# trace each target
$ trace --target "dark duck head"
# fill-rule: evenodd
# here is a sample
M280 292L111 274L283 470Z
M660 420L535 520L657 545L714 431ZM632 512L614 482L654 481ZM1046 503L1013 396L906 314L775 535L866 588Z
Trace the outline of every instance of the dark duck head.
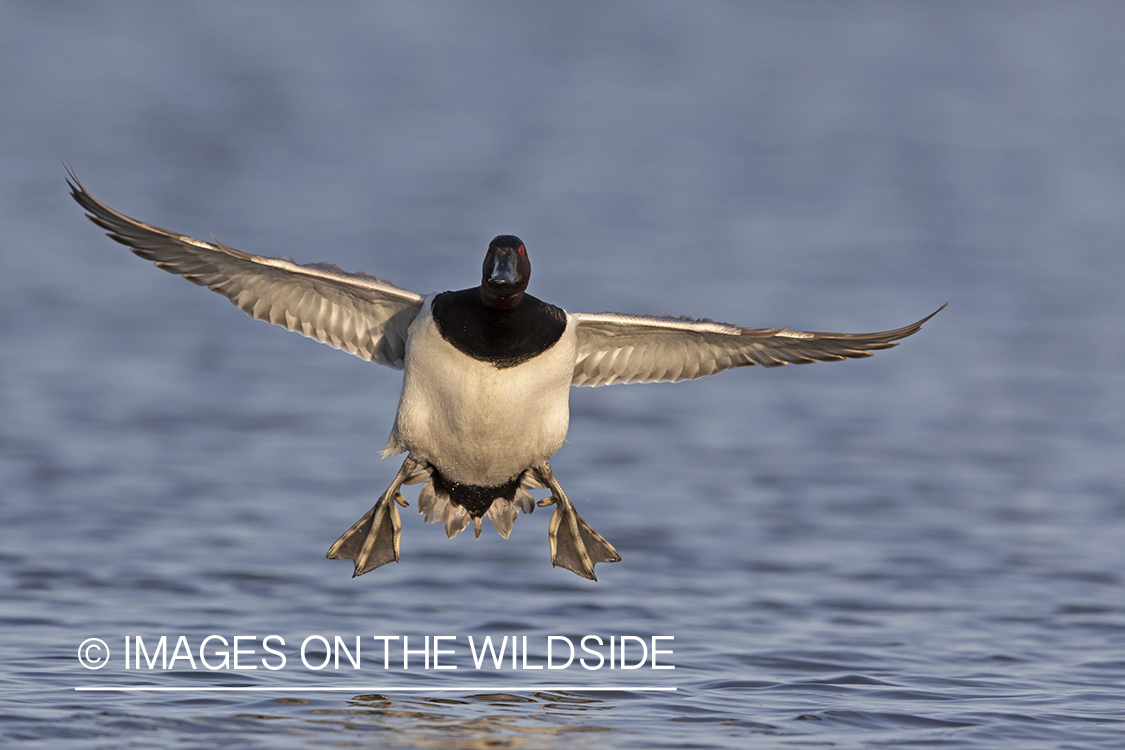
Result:
M499 310L512 310L521 303L530 278L531 266L524 243L515 235L499 235L491 241L483 266L482 282L480 288L481 299L486 307Z

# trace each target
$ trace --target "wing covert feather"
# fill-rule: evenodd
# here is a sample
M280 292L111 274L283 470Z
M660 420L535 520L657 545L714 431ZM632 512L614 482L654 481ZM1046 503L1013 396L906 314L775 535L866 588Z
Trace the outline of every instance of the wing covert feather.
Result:
M318 263L300 265L288 259L259 256L239 251L214 240L212 244L141 222L121 214L90 195L67 164L71 194L94 223L107 230L109 236L162 269L221 294L251 317L273 323L370 361L400 369L404 366L406 332L421 308L424 297L364 273L349 273L332 264Z

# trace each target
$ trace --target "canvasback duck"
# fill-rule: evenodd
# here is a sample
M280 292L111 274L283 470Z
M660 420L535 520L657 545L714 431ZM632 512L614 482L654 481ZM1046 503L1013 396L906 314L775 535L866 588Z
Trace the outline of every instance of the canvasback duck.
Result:
M733 367L760 365L766 367L866 357L918 331L936 312L911 325L882 333L850 334L793 331L786 328L749 328L686 318L570 313L527 294L531 266L524 241L513 235L498 235L487 247L480 286L423 296L364 273L348 273L329 263L298 264L287 258L258 256L162 229L125 216L91 196L67 164L71 195L109 236L162 269L221 294L246 313L373 362L405 371L397 413L383 456L407 454L394 479L372 508L330 547L328 558L353 560L355 577L399 558L401 526L397 505L408 506L399 489L405 484L424 483L417 500L426 523L443 523L450 539L472 523L478 539L485 515L506 539L518 514L535 510L530 488L550 490L538 506L556 505L548 530L552 563L594 581L596 563L621 561L620 553L580 517L548 465L568 433L570 387L696 379Z

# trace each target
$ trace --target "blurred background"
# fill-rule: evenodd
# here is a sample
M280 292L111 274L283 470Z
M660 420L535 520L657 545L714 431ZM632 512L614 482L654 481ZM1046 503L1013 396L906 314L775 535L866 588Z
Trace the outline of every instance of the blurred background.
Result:
M0 606L6 706L0 735L47 747L163 743L276 747L373 742L408 747L597 745L660 747L833 742L838 747L922 744L1116 747L1125 674L1123 399L1125 239L1125 58L1120 41L1125 11L1119 3L515 3L6 3L0 6ZM322 559L327 546L377 499L398 466L378 461L397 403L400 375L247 318L219 297L158 271L103 236L66 194L63 158L99 200L150 223L254 253L339 263L422 293L474 286L487 242L501 232L521 235L535 262L531 293L573 311L690 315L750 326L857 332L898 328L950 303L920 334L868 361L733 372L691 383L574 390L570 441L551 464L586 519L624 554L592 584L549 566L546 511L520 518L508 542L491 531L450 541L406 509L401 563L351 581L349 565ZM677 671L634 676L677 693L526 693L522 674L460 675L490 688L455 696L379 694L380 673L349 674L364 695L89 695L71 688L138 678L80 669L72 652L85 637L270 631L298 639L310 633L675 635ZM195 674L210 684L322 684L326 675ZM151 674L153 684L180 685L192 675ZM618 675L564 674L577 687Z

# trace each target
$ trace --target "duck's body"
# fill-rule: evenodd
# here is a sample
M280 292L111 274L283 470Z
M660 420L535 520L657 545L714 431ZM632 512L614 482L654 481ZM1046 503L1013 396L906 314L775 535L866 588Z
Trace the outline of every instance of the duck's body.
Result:
M113 238L160 267L224 295L246 312L369 360L406 371L394 425L382 455L408 454L394 481L368 513L333 544L328 557L353 559L356 576L399 558L401 526L396 505L407 505L399 492L401 485L424 481L418 502L427 522L442 522L451 538L473 522L478 537L485 515L506 538L518 513L534 511L528 488L547 488L552 494L538 505L557 505L550 528L552 562L593 580L595 563L621 560L617 550L584 522L556 480L548 462L566 439L571 385L690 380L733 367L759 364L766 366L866 357L917 331L929 317L897 330L868 334L840 334L745 328L702 320L566 312L524 293L532 270L521 239L503 234L490 243L479 287L424 297L363 273L351 274L327 264L299 265L287 259L257 256L167 231L126 217L90 196L71 171L72 195Z
M558 308L538 303L550 309L548 324L558 321L558 331L543 350L516 365L502 366L506 354L484 350L467 353L442 336L433 306L449 318L453 314L440 309L444 297L462 294L457 292L428 297L408 333L403 387L392 433L383 453L386 457L407 451L437 469L450 483L483 486L501 485L554 455L564 442L569 423L569 399L576 345L574 321ZM520 315L523 305L515 311L496 311L503 316Z
M419 505L428 522L445 522L448 536L455 536L472 520L479 537L481 520L486 514L504 537L508 536L518 511L530 513L534 507L525 488L546 486L535 475L525 476L528 470L545 464L563 444L569 425L569 399L576 342L573 320L564 311L529 297L515 310L492 311L467 304L465 291L427 296L420 313L408 330L403 385L392 433L383 451L384 458L406 452L414 460L430 469L429 480L420 493ZM502 346L513 326L533 332L518 351Z

